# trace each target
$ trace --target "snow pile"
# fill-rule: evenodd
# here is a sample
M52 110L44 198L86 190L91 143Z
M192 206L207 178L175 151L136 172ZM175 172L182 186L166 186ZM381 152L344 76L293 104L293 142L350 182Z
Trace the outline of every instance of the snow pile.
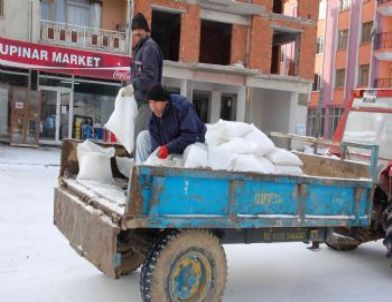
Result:
M77 146L77 156L79 167L79 172L77 176L77 180L96 180L109 182L113 182L113 176L111 168L111 158L115 155L115 151L114 147L106 148L101 147L95 144L88 140L85 141Z
M185 149L183 156L175 155L169 155L168 159L164 160L157 158L157 149L144 164L148 165L192 168L210 168L214 170L221 170L245 172L252 172L266 174L303 175L301 167L303 164L297 155L285 150L275 147L274 143L261 131L253 125L240 122L223 121L221 120L214 124L207 125L206 144L197 143L189 146Z

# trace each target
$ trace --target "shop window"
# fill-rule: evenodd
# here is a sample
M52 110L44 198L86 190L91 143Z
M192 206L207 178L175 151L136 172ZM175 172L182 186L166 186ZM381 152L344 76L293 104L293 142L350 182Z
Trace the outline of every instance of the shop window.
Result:
M237 120L236 119L236 107L237 102L236 97L235 95L222 95L221 102L221 107L220 118L224 120L233 121Z
M205 63L223 65L229 65L230 63L231 36L232 30L232 25L218 22L202 20L201 28L200 51L200 55L199 60L201 63Z
M345 30L339 30L338 33L338 43L337 48L339 49L343 49L347 48L348 35L348 31L347 29Z
M0 69L0 137L9 137L11 128L12 103L19 106L19 104L16 104L17 91L22 91L22 95L26 96L26 94L28 87L28 73L24 74L19 71L7 70ZM14 125L19 123L23 130L23 120L15 120ZM25 103L25 101L22 97L22 107Z
M208 115L209 109L210 97L208 93L198 92L194 92L193 95L193 104L196 112L200 118L204 123L208 123Z
M328 119L329 131L329 135L331 138L334 134L336 130L340 120L343 114L344 110L344 108L334 107L333 108L329 108L328 113Z
M108 120L114 109L115 98L120 87L116 85L109 85L106 83L94 83L75 78L74 93L74 113L72 137L79 139L83 138L82 127L85 123L92 123L94 130L94 138L98 140L104 139L104 131L103 129L104 125Z
M153 39L157 42L161 49L165 60L178 61L179 59L180 40L181 22L181 14L175 13L164 12L157 10L152 10L152 18L151 35Z
M367 43L371 42L372 38L373 21L365 23L362 24L361 35L361 43Z
M340 70L336 70L335 79L335 88L343 88L345 84L345 78L346 70L344 69L338 69Z
M359 86L366 86L368 85L369 77L369 67L371 67L367 64L368 65L361 65L359 66L358 83Z

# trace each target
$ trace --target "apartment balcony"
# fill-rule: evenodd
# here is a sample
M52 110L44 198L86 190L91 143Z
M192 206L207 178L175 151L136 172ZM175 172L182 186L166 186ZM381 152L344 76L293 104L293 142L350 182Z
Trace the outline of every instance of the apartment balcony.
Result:
M377 78L379 79L375 79L375 82L374 87L377 88L392 88L392 78Z
M43 43L75 48L79 48L87 50L99 51L106 52L123 54L127 54L128 50L128 40L126 32L91 28L76 25L54 22L46 20L41 20L40 27L40 39Z
M378 3L377 8L377 12L384 16L392 16L392 0L377 0Z
M390 61L392 61L392 32L383 32L375 35L374 42L374 53L375 57L379 60Z

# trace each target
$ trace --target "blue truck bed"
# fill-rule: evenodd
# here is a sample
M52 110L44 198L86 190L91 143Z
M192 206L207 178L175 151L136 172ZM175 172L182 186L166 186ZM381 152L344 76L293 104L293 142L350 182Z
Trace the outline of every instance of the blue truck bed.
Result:
M336 227L340 226L355 227L364 227L369 225L370 221L372 186L372 179L363 177L290 176L278 175L266 175L247 173L236 173L221 171L199 170L142 166L137 167L134 171L127 203L127 216L123 223L128 228L257 228L280 227ZM338 159L340 163L348 163Z

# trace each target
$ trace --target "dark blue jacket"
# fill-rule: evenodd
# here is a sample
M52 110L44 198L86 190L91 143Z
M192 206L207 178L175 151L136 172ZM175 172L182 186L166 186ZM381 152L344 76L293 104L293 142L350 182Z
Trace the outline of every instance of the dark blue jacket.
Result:
M160 146L167 145L170 154L181 154L187 146L196 142L204 142L205 140L206 127L194 110L193 106L184 96L172 94L165 112L161 118L159 118L153 114L150 121L149 130L152 144L151 153Z
M134 88L134 95L139 105L142 103L148 103L147 94L150 87L161 82L162 78L162 74L163 56L159 46L152 38L148 37L142 40L141 40L136 48L136 52L131 65L131 78L132 84Z

